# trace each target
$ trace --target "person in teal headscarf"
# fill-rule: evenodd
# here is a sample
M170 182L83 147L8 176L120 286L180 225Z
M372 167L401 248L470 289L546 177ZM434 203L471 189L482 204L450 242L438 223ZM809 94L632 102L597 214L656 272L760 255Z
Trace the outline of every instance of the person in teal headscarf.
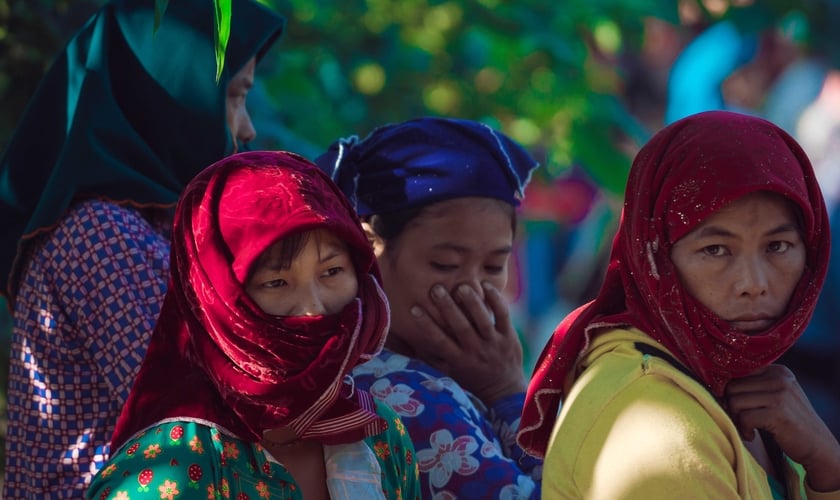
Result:
M214 44L214 12L211 0L181 0L170 2L155 30L155 2L148 0L115 0L102 7L69 42L41 82L0 161L0 274L14 319L9 373L7 457L3 498L82 498L91 479L108 459L110 436L141 362L161 306L169 276L169 234L172 210L187 182L209 164L240 149L256 135L244 102L253 80L255 64L284 30L284 18L251 0L234 0L224 69L217 83Z

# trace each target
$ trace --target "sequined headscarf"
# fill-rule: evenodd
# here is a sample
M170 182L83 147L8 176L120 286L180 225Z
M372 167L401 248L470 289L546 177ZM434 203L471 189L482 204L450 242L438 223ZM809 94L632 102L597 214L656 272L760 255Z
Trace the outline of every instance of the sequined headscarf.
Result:
M375 414L370 394L354 389L348 375L352 368L379 353L389 326L388 306L379 282L379 273L373 252L350 205L334 184L315 165L294 154L282 152L250 152L231 156L212 165L189 183L177 207L172 240L172 277L146 357L113 434L112 449L116 449L135 433L164 419L177 418L208 421L249 441L259 441L264 431L289 425L299 438L316 440L326 444L348 443L385 430L387 424ZM265 249L284 237L319 228L330 230L346 243L355 264L359 289L357 297L338 314L315 317L282 317L265 314L248 296L244 287L250 268Z
M340 139L331 145L327 152L316 159L316 163L327 172L354 204L358 214L364 216L421 207L444 200L463 197L485 197L497 199L518 207L532 172L539 165L524 148L502 133L483 123L467 120L437 117L422 117L377 128L361 141L355 136Z
M715 395L720 397L726 384L733 378L745 376L772 363L796 342L810 319L827 270L829 250L828 220L824 202L810 163L800 146L782 129L763 119L731 112L715 111L691 115L659 131L642 149L633 162L626 189L622 218L614 243L605 280L597 297L565 317L541 355L531 381L517 439L522 447L535 456L543 457L560 403L571 383L570 372L589 341L589 333L600 327L627 325L639 328L672 352ZM734 200L757 191L768 191L782 195L798 207L802 217L802 239L807 250L806 267L785 314L774 326L759 335L743 333L731 327L689 295L681 283L669 256L673 245L707 217Z

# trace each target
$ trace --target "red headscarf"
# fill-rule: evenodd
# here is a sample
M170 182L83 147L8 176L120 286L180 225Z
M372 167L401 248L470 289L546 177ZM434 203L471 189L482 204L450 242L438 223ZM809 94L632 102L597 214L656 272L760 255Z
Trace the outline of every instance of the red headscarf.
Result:
M178 204L172 236L172 276L161 313L146 356L111 440L115 450L135 433L164 419L181 418L211 422L249 441L259 441L265 430L291 425L298 437L330 444L351 442L384 430L387 424L375 414L370 396L348 384L350 369L380 352L389 324L388 305L379 284L379 272L372 250L350 205L328 177L310 162L294 154L282 152L248 152L225 158L203 171L187 187ZM243 284L253 263L266 248L286 236L318 228L329 229L345 242L352 256L359 283L358 296L339 314L317 317L282 317L266 315L246 294Z
M570 372L589 341L590 332L605 326L629 325L640 329L667 348L715 395L720 397L726 384L733 378L745 376L773 362L796 342L810 319L828 266L829 242L826 208L810 163L800 146L785 132L768 121L737 113L714 111L690 116L659 131L641 150L634 161L627 184L622 220L614 241L606 277L597 298L572 312L560 323L541 356L531 380L517 438L521 446L534 456L543 457L559 406L571 380ZM681 284L669 256L673 244L715 211L744 195L761 190L778 193L797 205L802 216L802 237L807 250L806 269L790 301L786 314L771 328L757 336L735 330L688 294Z

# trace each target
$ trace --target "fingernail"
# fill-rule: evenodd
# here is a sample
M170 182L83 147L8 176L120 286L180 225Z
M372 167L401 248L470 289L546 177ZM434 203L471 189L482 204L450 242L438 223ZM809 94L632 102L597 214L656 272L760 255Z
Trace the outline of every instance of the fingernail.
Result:
M410 313L415 317L421 317L423 313L420 307L416 306L412 306L410 309Z
M460 285L457 290L459 296L463 298L467 298L469 294L470 290L469 286L467 285Z
M443 286L439 285L435 285L432 290L433 294L438 298L444 298L446 295L446 291Z
M485 281L481 283L482 288L485 290L489 291L493 289L493 285L490 283Z

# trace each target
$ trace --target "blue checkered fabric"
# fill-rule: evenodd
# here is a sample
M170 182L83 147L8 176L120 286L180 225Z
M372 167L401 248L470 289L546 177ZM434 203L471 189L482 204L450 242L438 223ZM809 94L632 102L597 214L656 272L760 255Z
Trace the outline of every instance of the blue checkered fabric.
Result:
M109 457L108 442L146 350L163 299L169 275L169 235L162 225L149 223L137 210L93 199L75 205L58 226L35 247L28 262L16 299L9 371L7 457L4 485L4 499L82 498L89 482Z

